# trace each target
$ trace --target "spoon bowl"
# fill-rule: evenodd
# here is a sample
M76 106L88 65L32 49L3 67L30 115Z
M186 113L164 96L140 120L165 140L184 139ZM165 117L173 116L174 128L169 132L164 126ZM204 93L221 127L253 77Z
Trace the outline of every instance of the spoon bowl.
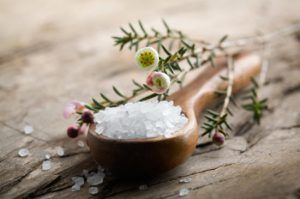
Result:
M87 142L90 148L91 153L93 157L99 164L113 172L115 174L124 176L137 177L153 176L167 171L183 163L193 152L198 141L199 129L199 124L198 120L200 112L202 111L217 98L215 90L224 90L227 86L227 82L221 79L220 75L226 76L226 60L224 57L218 59L216 62L217 67L206 66L202 68L198 76L190 83L180 90L171 95L168 99L174 101L174 105L179 105L186 116L188 120L184 127L170 137L167 138L162 136L151 138L125 139L115 139L107 137L103 135L98 135L95 131L95 125L91 125L87 137ZM233 93L247 86L253 77L259 73L261 65L260 57L254 54L239 54L234 56L235 62L234 82Z

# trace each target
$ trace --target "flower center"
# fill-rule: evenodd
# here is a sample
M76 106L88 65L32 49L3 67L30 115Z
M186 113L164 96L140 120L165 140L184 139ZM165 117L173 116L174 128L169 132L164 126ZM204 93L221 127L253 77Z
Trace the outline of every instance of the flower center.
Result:
M146 51L146 52L141 53L139 58L139 62L141 63L144 68L145 68L153 64L154 64L154 60L155 60L154 56L150 51Z

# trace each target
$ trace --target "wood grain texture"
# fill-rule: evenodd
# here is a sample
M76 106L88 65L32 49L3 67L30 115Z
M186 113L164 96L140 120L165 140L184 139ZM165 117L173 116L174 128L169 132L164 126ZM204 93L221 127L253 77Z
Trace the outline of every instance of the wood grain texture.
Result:
M227 33L233 38L274 30L295 22L300 22L299 1L264 0L240 1L229 0L211 1L206 0L168 1L147 1L147 7L143 1L133 0L124 1L118 0L102 2L95 0L88 1L74 0L54 1L34 0L30 1L0 0L0 106L1 110L0 123L0 198L91 198L86 184L80 192L71 192L70 188L72 184L71 177L81 174L83 169L94 169L96 165L90 156L87 148L80 148L73 142L66 138L65 129L70 122L62 119L62 109L65 103L71 99L87 101L93 96L97 96L100 90L112 97L111 85L116 85L123 90L131 90L130 79L144 80L145 74L134 65L132 52L117 52L110 37L119 33L118 27L139 19L150 25L161 27L160 18L164 18L172 25L195 37L211 40L217 39ZM250 121L251 116L234 107L236 113L231 122L234 127L234 136L221 148L215 147L207 139L201 139L192 157L184 164L160 177L146 181L130 181L109 176L99 188L99 198L177 198L179 189L185 187L190 188L192 192L185 198L300 198L300 193L300 113L299 105L300 93L300 66L299 41L293 36L281 40L279 45L271 49L270 70L263 92L270 100L270 110L266 113L261 126L255 126ZM52 169L48 171L41 171L41 164L46 152L52 154ZM26 158L18 158L17 151L23 147L29 148L31 154ZM25 124L31 124L35 130L31 135L23 135L22 130ZM58 157L55 152L55 146L62 146L66 149L64 157ZM192 182L187 184L179 184L179 179L188 176L192 178ZM148 190L138 191L138 185L149 184Z

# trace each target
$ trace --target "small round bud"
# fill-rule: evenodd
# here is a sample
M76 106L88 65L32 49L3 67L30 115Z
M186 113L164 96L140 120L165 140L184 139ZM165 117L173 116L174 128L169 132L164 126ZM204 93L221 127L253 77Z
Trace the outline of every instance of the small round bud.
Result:
M87 123L88 124L93 123L94 117L92 112L90 111L84 111L81 116L82 121L83 123Z
M76 138L77 137L79 133L79 129L77 125L74 124L74 125L69 126L67 129L67 135L71 138Z
M170 77L166 74L162 72L151 72L147 78L146 82L147 86L149 86L154 93L161 94L166 92L170 86L171 80L170 82Z
M157 52L154 48L150 47L145 47L140 49L136 52L135 57L137 63L142 69L149 70L152 68L157 66L159 61L159 56Z
M225 137L223 133L217 132L213 135L212 141L213 139L213 143L219 146L223 145L225 141Z

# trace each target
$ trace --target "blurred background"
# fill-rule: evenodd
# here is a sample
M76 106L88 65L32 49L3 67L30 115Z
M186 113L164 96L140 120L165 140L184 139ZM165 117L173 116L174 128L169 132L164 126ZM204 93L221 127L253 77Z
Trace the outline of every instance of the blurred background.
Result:
M163 31L161 20L163 17L172 27L179 29L195 38L214 41L226 34L232 39L245 36L252 36L260 33L272 31L292 23L299 22L300 16L299 8L300 4L298 0L283 1L279 0L253 0L249 1L221 0L216 1L206 0L180 0L164 1L152 0L147 2L135 0L113 0L109 1L89 0L17 0L0 0L0 87L1 107L4 112L0 119L10 121L13 117L21 126L25 122L22 114L27 114L26 121L39 126L47 133L41 133L41 137L53 136L60 133L65 122L58 119L63 104L70 99L89 100L91 96L97 96L99 91L111 93L111 85L117 83L120 89L128 90L128 79L143 79L144 75L134 64L133 53L126 50L120 53L113 45L112 36L121 34L120 26L126 27L129 22L136 23L139 19L144 22L146 28L153 27ZM11 107L18 107L13 111ZM50 124L51 128L44 128ZM40 114L44 111L48 114Z

